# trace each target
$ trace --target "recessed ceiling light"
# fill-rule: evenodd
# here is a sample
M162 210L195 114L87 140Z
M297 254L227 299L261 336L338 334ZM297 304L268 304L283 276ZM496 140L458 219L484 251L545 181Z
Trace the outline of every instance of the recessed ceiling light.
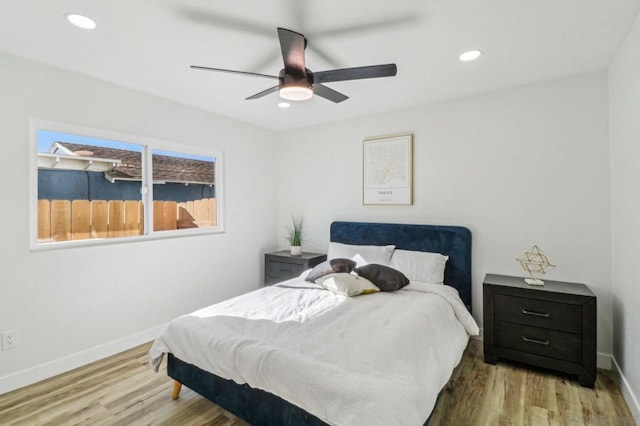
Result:
M95 21L91 18L84 15L77 14L73 13L65 14L66 19L72 24L77 27L84 29L95 29L97 25Z
M277 106L280 108L289 108L291 106L290 103L282 101L277 104Z
M472 61L478 58L482 55L482 52L478 50L470 50L459 55L459 60L465 62Z

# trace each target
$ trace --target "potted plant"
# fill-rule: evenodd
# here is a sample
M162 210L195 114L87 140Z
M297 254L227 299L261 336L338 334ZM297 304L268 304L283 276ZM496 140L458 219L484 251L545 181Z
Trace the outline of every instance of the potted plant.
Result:
M302 217L298 217L292 216L292 226L287 226L287 235L286 239L290 244L291 256L301 256L302 252L303 230L303 221Z

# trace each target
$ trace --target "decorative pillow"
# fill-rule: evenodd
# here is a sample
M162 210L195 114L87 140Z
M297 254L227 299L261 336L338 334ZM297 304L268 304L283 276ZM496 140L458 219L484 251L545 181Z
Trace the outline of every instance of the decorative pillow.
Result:
M315 282L333 293L345 296L356 296L362 294L371 293L380 291L381 290L367 279L354 274L344 273L336 273L324 276L315 281Z
M357 266L361 266L372 263L384 265L388 265L392 254L395 248L394 245L377 246L373 245L351 245L333 242L330 242L327 257L328 259L343 258L348 258L356 261Z
M354 270L358 275L367 279L383 291L395 291L409 284L410 280L401 272L387 266L376 264L370 264L358 267Z
M447 261L449 257L438 253L415 251L396 249L393 253L390 261L389 266L400 271L412 281L418 281L433 284L443 284L444 280L444 272Z
M342 258L337 258L335 259L328 260L317 265L311 270L305 279L307 281L314 282L318 279L329 274L340 273L351 273L356 266L356 262L350 259Z

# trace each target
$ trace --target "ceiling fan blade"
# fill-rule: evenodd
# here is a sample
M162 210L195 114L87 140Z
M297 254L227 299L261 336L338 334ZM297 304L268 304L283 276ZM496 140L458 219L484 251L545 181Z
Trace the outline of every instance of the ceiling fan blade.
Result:
M306 39L302 34L283 28L277 28L284 64L285 74L306 76L305 58L304 53L306 45Z
M278 79L278 77L276 76L269 75L257 73L240 71L224 69L208 67L192 65L190 67L191 69L202 70L231 73L256 77L260 77L274 79Z
M322 38L326 37L347 36L358 33L379 32L384 28L390 28L409 25L419 20L421 16L414 14L407 14L394 17L359 24L353 23L347 26L329 28L319 31L306 34L315 41L316 35Z
M340 66L339 62L338 61L335 57L330 55L326 53L326 49L323 49L319 48L317 43L315 43L309 46L309 50L315 52L313 53L326 62L331 66L336 67Z
M314 94L322 97L331 101L335 103L339 103L348 99L348 96L334 90L324 85L320 84L314 84L313 87Z
M280 68L281 66L281 57L279 52L274 51L270 51L266 53L259 58L252 62L250 69L260 70Z
M277 92L279 88L279 85L272 87L263 91L246 98L245 100L251 100L260 98L272 93Z
M249 19L245 19L212 11L204 7L200 8L185 6L178 6L176 10L181 16L193 22L200 24L209 28L222 28L237 32L255 34L270 39L273 35L273 30L271 26L257 23Z
M397 68L395 64L384 64L386 65L381 65L358 67L332 70L313 73L313 83L322 83L352 80L373 78L395 76L397 73Z

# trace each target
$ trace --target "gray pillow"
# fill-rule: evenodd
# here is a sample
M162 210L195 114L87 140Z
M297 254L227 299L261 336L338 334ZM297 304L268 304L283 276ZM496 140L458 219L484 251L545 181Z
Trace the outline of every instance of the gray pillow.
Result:
M401 272L387 266L376 264L368 264L355 269L356 274L365 278L374 283L382 291L394 291L400 289L409 284L410 280Z
M352 272L356 265L356 262L350 259L342 258L338 258L334 259L328 260L317 265L311 270L305 279L307 281L314 282L318 279L329 274L340 273L348 273Z

